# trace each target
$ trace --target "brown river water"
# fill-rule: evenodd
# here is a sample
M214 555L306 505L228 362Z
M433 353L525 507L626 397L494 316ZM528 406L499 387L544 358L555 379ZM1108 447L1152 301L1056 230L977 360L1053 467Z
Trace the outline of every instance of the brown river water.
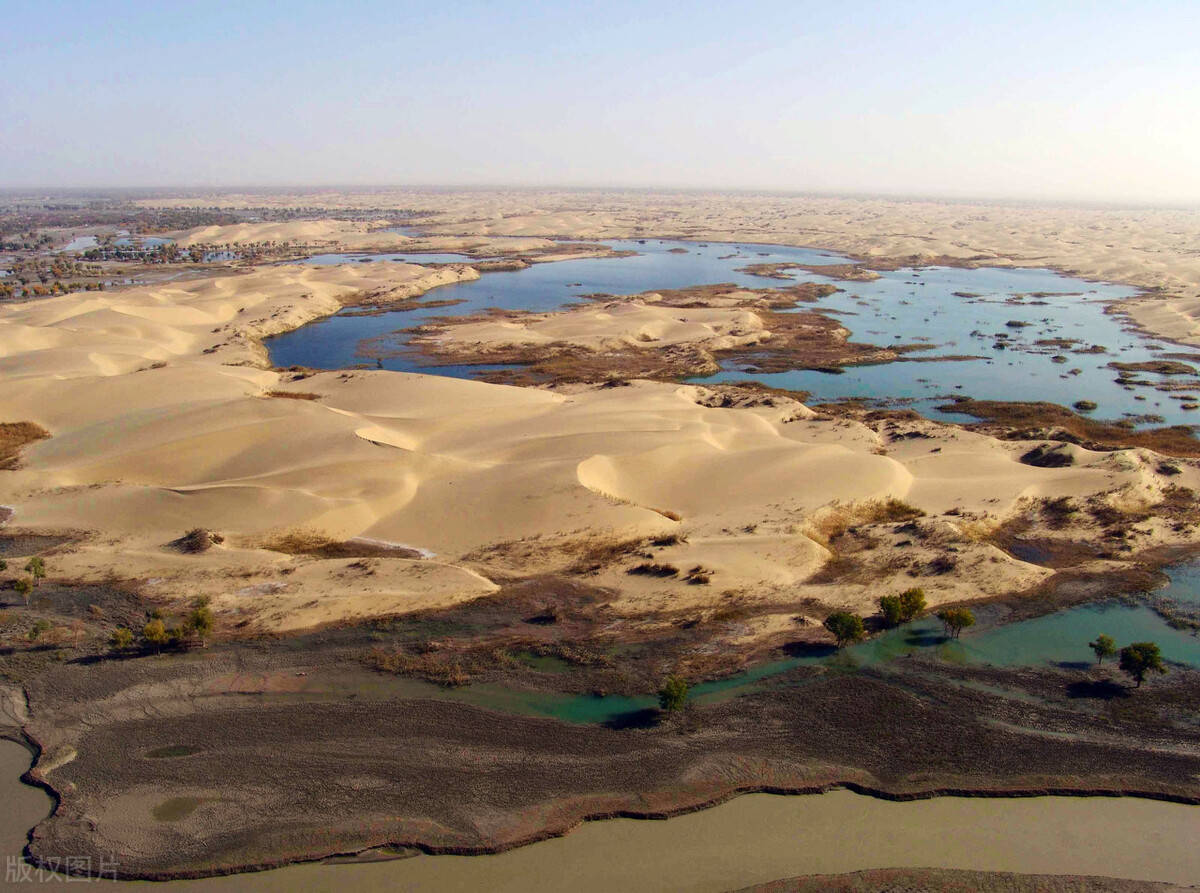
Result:
M789 876L888 867L943 867L1035 873L1080 874L1200 884L1200 807L1129 798L1047 797L1012 799L946 797L900 804L839 791L811 796L747 795L704 811L664 821L613 820L586 824L567 836L493 856L426 856L362 864L305 864L254 874L161 884L125 884L121 886L213 893L228 891L456 890L523 891L656 891L660 890L721 891ZM51 802L44 793L17 781L29 764L29 751L13 742L0 740L0 827L7 859L21 852L28 829L47 815ZM2 889L33 889L38 883L12 883L11 873Z

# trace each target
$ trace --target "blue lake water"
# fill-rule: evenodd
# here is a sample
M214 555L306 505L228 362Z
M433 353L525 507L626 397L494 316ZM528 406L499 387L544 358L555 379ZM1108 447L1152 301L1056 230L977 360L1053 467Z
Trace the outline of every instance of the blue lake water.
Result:
M484 259L460 253L431 253L349 253L345 254L331 253L314 255L295 262L304 264L325 265L349 263L362 263L380 261L417 264L468 263Z
M1123 330L1121 317L1105 313L1104 302L1134 296L1133 288L1077 281L1045 270L928 268L885 273L875 282L845 283L845 291L821 300L820 309L837 311L855 340L878 344L926 342L937 346L930 354L983 356L983 360L935 362L903 362L874 366L848 367L838 376L809 370L765 374L731 367L709 379L715 381L756 380L783 388L809 391L821 399L864 398L911 401L913 408L930 417L961 421L961 417L935 409L956 394L991 400L1045 400L1068 406L1082 399L1098 403L1097 417L1118 418L1127 415L1160 414L1168 424L1190 424L1200 420L1169 395L1149 387L1122 386L1108 362L1145 362L1156 358L1155 342ZM1196 378L1139 374L1140 379L1154 383ZM1036 344L1055 338L1078 342L1070 345ZM1105 353L1079 353L1095 346L1107 348ZM979 297L962 297L954 293L974 293Z
M931 417L960 422L965 417L935 408L956 395L1005 400L1047 400L1068 406L1083 399L1099 404L1094 416L1113 419L1154 414L1163 418L1138 424L1191 424L1200 422L1200 414L1182 408L1188 397L1200 397L1200 376L1137 375L1146 386L1120 385L1109 361L1144 362L1173 349L1124 330L1122 317L1105 313L1105 303L1135 296L1133 288L1084 281L1037 269L964 269L937 267L886 272L872 282L839 282L798 270L796 281L832 282L843 290L810 306L835 314L856 341L885 345L917 343L929 347L909 357L976 356L975 360L895 363L847 368L841 375L802 369L770 375L753 370L753 361L731 364L704 382L755 380L787 389L809 391L814 401L863 398L886 404L904 403ZM759 289L791 284L738 271L739 267L764 262L839 263L848 259L821 250L767 245L620 240L605 243L617 250L638 252L631 257L586 259L539 264L518 272L488 273L476 281L444 286L429 293L428 299L463 301L455 306L363 316L341 313L269 340L268 347L275 365L335 369L362 363L359 342L422 323L432 317L473 314L488 309L554 311L591 293L624 294L727 282ZM378 255L319 254L304 263L342 263L373 259L434 263L469 261L464 255L399 253ZM426 367L419 356L402 353L382 360L382 368L469 377L482 370L475 366ZM1195 389L1164 393L1152 385L1194 381ZM1037 344L1052 339L1070 339L1070 345ZM1103 353L1081 352L1100 347Z
M153 248L172 243L174 240L167 238L147 236L124 236L115 240L113 244L122 247L132 247Z
M536 264L522 271L488 273L478 280L440 287L428 293L427 300L459 300L463 303L447 307L387 313L375 316L354 316L353 309L310 324L266 341L272 362L278 366L300 365L323 369L345 368L365 361L358 352L360 341L417 325L432 317L468 315L492 308L512 310L549 311L579 300L582 295L595 293L630 294L654 288L682 288L687 286L731 282L762 288L776 284L771 280L734 272L734 268L755 262L788 261L811 263L835 263L844 258L808 249L761 246L702 245L654 240L606 242L617 250L639 251L637 256L621 258L596 258ZM463 366L429 368L414 355L383 358L382 368L401 371L421 371L470 378L479 367ZM331 263L343 262L344 255L325 255ZM415 263L420 255L377 255L376 257L412 257ZM686 248L686 253L672 253L673 248Z
M83 251L97 246L98 242L97 238L92 235L86 235L75 238L62 248L57 250L74 252Z

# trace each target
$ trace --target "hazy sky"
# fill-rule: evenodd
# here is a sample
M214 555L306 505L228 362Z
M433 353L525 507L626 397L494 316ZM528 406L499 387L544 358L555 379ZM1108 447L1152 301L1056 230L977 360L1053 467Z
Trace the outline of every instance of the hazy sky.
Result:
M0 93L0 186L121 186L289 184L493 184L706 187L1200 202L1200 0L988 2L600 2L241 2L0 0L4 31Z

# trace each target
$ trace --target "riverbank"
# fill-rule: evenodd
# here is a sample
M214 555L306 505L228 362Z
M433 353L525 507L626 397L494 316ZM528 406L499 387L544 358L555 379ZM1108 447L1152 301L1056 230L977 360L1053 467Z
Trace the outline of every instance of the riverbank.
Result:
M847 417L815 412L782 392L639 381L532 389L364 369L270 369L261 340L363 300L392 303L473 278L472 268L369 263L329 267L295 265L166 286L0 307L0 419L40 425L51 437L25 443L0 481L0 503L12 506L10 566L39 553L51 574L25 606L12 596L4 616L4 672L30 696L29 733L45 748L37 770L64 800L35 836L34 855L95 853L115 841L133 857L123 870L142 877L211 873L398 845L440 852L489 852L565 832L589 817L687 812L748 790L812 791L843 784L901 799L943 792L1130 794L1195 801L1194 674L1183 669L1127 698L1116 681L1077 667L990 670L903 659L888 667L801 666L734 701L698 704L677 724L644 713L588 727L406 692L415 675L455 685L521 664L539 674L534 695L570 689L647 695L671 672L712 680L775 648L801 654L829 647L821 620L837 608L873 615L878 596L921 585L932 608L1049 590L1052 580L1143 574L1165 547L1193 547L1200 465L1138 449L1108 451L1037 439L1014 442L896 412ZM217 623L210 647L111 656L105 643L117 625L137 629L149 609L176 623L200 597L209 598Z
M169 883L172 891L279 891L300 888L314 891L411 889L547 891L560 890L566 879L581 890L657 890L666 876L677 890L724 891L742 884L766 884L765 890L848 889L876 889L881 881L914 880L920 884L965 883L978 890L1077 889L1079 884L1116 893L1149 893L1156 885L1094 877L1095 872L1189 884L1200 872L1188 862L1189 814L1170 804L1138 800L1115 821L1109 801L1045 798L1011 801L950 798L901 804L838 792L799 799L750 794L708 811L665 822L614 821L585 825L569 836L489 857L435 857L395 852L391 859L308 864L246 875ZM45 795L14 780L28 764L28 750L0 739L0 790L8 804L5 855L18 856L25 843L25 829L45 815L51 805ZM973 865L975 872L916 869L867 872L863 875L774 882L771 875L857 870L862 864ZM1149 845L1132 829L1140 824L1169 828L1171 833ZM1055 875L994 875L1004 870L1053 870ZM1079 833L1097 845L1081 848L1073 842ZM726 856L731 846L743 857L732 861ZM1066 869L1088 874L1086 878L1061 873ZM613 850L623 853L620 861L609 858Z
M682 815L747 792L814 793L841 786L899 802L953 794L1023 797L1057 794L1128 796L1195 804L1196 733L1176 719L1197 708L1194 673L1181 671L1130 698L1116 697L1100 683L1085 691L1078 670L962 668L907 660L876 670L792 674L757 694L694 709L679 723L590 726L497 712L459 703L390 696L368 673L321 690L320 681L339 673L310 648L307 662L224 652L184 661L174 658L62 668L31 684L31 733L45 748L43 778L63 795L54 818L38 826L31 853L42 860L69 853L100 857L105 847L123 852L122 876L162 879L223 873L381 848L457 854L494 853L566 833L588 819ZM1101 801L1124 814L1138 801ZM292 691L287 680L305 680L305 691ZM220 670L242 665L230 678Z

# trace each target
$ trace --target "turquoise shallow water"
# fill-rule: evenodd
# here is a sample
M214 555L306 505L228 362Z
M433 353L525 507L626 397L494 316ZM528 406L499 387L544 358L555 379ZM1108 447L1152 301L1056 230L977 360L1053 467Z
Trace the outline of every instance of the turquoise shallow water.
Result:
M1200 637L1172 628L1156 613L1143 605L1128 605L1111 601L1077 606L1037 618L1005 624L994 609L985 607L976 612L980 623L956 640L946 638L939 620L925 617L839 651L829 647L815 647L800 655L762 664L734 676L693 686L689 697L699 704L713 703L783 682L775 678L796 667L823 665L834 671L849 672L915 655L956 664L1005 667L1053 665L1068 669L1089 669L1096 659L1087 644L1101 634L1111 635L1120 646L1140 641L1156 641L1168 663L1200 669ZM490 709L551 717L569 722L631 724L650 720L657 701L651 696L639 697L559 694L523 691L489 683L448 690L424 685L414 694L459 700ZM1161 593L1181 602L1200 601L1200 563L1171 568L1172 586Z

